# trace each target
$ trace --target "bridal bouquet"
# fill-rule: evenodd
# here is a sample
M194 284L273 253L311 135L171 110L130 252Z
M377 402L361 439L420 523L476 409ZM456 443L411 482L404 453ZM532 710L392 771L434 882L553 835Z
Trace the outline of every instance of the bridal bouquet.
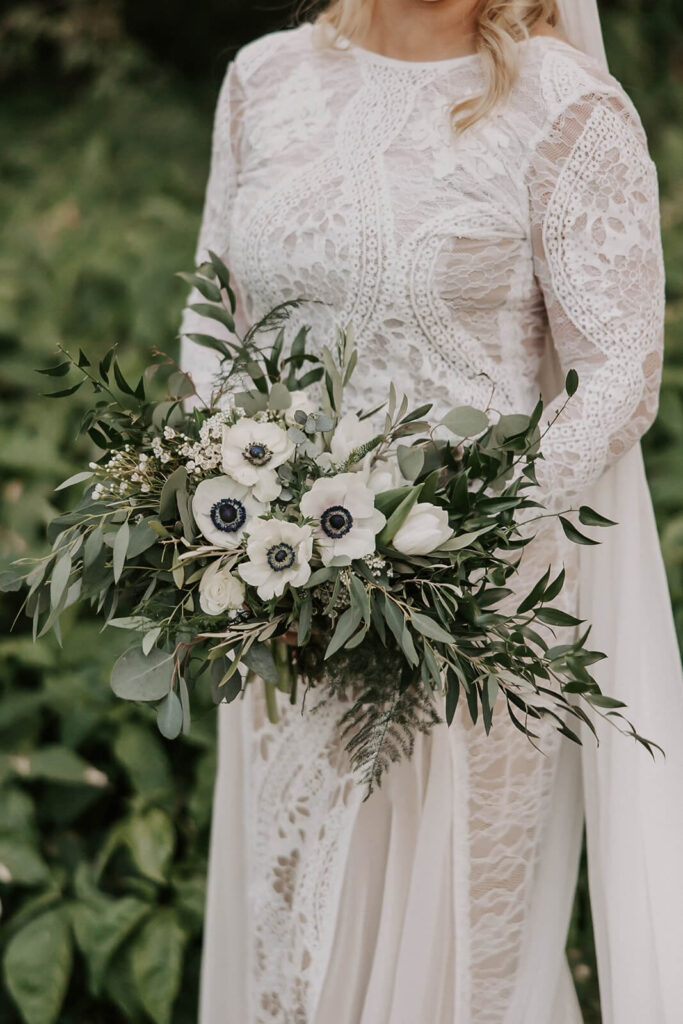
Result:
M51 552L13 576L4 587L28 587L24 606L37 637L58 628L62 612L79 601L92 605L107 626L128 629L137 639L112 667L111 687L123 699L154 703L160 730L169 739L190 728L190 694L208 678L217 701L234 701L255 678L264 686L269 716L277 721L279 691L294 704L311 690L320 698L310 712L331 699L340 703L339 727L354 770L370 794L392 762L412 753L415 736L445 719L450 724L462 698L472 719L490 731L495 705L504 704L513 723L534 742L533 722L550 718L562 735L581 742L568 722L577 718L595 732L588 710L627 724L629 734L651 749L619 711L624 705L602 693L589 668L604 656L585 647L589 629L551 647L543 634L581 625L578 619L552 606L564 585L564 573L543 575L524 598L509 608L517 562L533 534L529 523L549 515L532 496L536 460L541 457L541 402L531 415L492 416L490 411L458 406L435 422L428 403L414 409L391 388L381 409L343 412L343 395L359 358L351 328L339 332L334 346L308 350L308 327L286 344L288 315L300 300L278 306L240 338L234 324L235 300L226 266L214 255L187 279L206 300L192 307L223 330L189 337L220 352L221 369L211 401L201 404L189 377L177 371L169 380L170 393L164 401L149 401L144 377L135 387L125 379L113 349L96 368L83 353L43 372L57 377L75 373L78 380L52 397L68 396L87 384L95 396L82 424L103 455L61 486L86 485L81 501L50 524ZM611 525L595 511L582 506L577 519L589 527ZM570 541L594 544L563 514L559 518ZM579 383L573 371L567 379L568 401ZM159 352L150 374L166 362Z

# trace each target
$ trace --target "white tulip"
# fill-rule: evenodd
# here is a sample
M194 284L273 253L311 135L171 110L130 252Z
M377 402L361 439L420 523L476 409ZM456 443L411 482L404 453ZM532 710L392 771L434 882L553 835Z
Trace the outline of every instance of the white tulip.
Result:
M254 498L249 488L225 475L204 480L198 486L193 497L192 508L195 520L203 536L213 545L228 549L238 548L243 541L249 521L266 512L268 507Z
M300 507L303 514L315 520L314 534L320 548L323 564L327 565L337 556L346 556L351 559L360 558L375 551L377 534L385 524L385 516L374 507L374 494L366 485L360 475L352 473L343 473L336 476L318 479L301 500Z
M356 413L347 413L338 422L330 443L330 451L318 457L317 462L324 468L340 467L344 465L353 451L370 441L376 433L369 419L360 420Z
M226 569L221 567L220 558L208 566L199 583L199 601L201 609L208 615L219 615L228 610L235 610L241 608L244 602L245 594L245 587L241 580Z
M449 526L447 510L429 503L418 503L413 506L406 519L395 535L392 542L395 549L406 555L427 555L439 547L451 537L453 532Z
M372 463L375 452L369 452L362 462L362 473L365 483L375 495L404 486L409 483L402 474L397 459L394 457Z
M288 583L298 588L307 582L311 574L310 560L312 556L313 537L310 527L273 519L269 520L257 520L252 524L247 544L247 554L249 561L239 566L238 571L243 580L256 588L260 598L265 601L282 595Z
M276 472L277 467L283 464L294 454L295 446L282 428L272 422L259 422L245 417L232 426L224 428L222 446L222 467L224 472L240 483L251 488L256 499L263 502L273 501L279 496L282 486Z

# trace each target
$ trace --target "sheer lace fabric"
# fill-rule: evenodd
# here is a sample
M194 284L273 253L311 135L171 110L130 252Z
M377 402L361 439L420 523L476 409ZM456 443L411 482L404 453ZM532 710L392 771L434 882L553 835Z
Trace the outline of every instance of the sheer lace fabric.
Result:
M594 61L560 40L540 36L520 44L521 74L508 103L458 139L449 128L449 107L482 85L477 56L424 64L395 61L347 45L321 46L311 25L265 36L242 49L228 69L217 103L209 178L196 259L212 249L224 255L237 281L240 323L291 297L326 301L297 311L292 322L313 323L312 337L330 341L336 325L354 321L362 358L349 401L369 409L382 401L390 380L414 402L434 401L436 413L459 403L493 406L499 413L530 411L537 400L550 337L562 370L578 369L581 388L544 440L540 492L553 507L566 508L643 434L655 416L660 375L664 292L656 174L637 113L622 87ZM539 753L514 729L501 706L489 738L459 709L454 723L418 740L414 760L396 768L379 793L363 806L335 734L336 709L304 717L283 703L281 723L269 725L259 690L251 689L239 707L222 708L201 1016L202 1024L403 1024L523 1024L580 1019L562 954L582 829L579 755L549 729L540 730ZM524 595L549 564L569 571L562 606L576 608L578 576L576 551L554 526L544 528L525 552L515 590ZM212 353L184 340L183 359L202 394L210 390L216 363ZM205 327L188 307L180 329L185 334ZM531 935L540 927L548 941L531 958ZM530 976L544 965L543 982L530 990ZM560 396L545 412L550 422L564 403Z

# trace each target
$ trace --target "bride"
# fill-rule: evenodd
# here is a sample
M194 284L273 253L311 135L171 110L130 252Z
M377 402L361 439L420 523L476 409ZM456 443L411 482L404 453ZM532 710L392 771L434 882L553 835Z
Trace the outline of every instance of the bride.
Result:
M487 404L491 389L500 412L531 411L542 387L550 420L565 372L578 369L580 389L545 441L538 497L557 510L588 503L620 523L598 548L577 549L550 525L536 535L519 569L520 594L553 562L568 569L563 605L594 624L593 646L609 654L598 678L606 692L626 702L636 727L668 752L655 763L612 727L578 747L546 729L539 753L501 714L488 737L463 714L417 739L414 759L393 767L380 790L364 803L335 732L335 708L310 715L283 702L279 724L269 724L259 687L248 687L243 700L219 709L219 769L215 793L200 1014L200 1024L573 1024L582 1020L564 953L585 820L604 1024L679 1024L683 1017L683 742L683 690L670 606L638 441L656 415L662 360L664 292L657 177L637 111L606 65L595 0L336 0L313 19L243 46L228 67L216 108L211 165L196 261L211 249L223 255L236 278L242 326L284 299L306 296L327 303L296 312L325 341L336 324L353 321L362 353L353 403L370 410L380 402L390 380L414 402ZM213 354L183 338L183 362L199 389L211 389ZM182 335L203 329L189 304L183 315Z

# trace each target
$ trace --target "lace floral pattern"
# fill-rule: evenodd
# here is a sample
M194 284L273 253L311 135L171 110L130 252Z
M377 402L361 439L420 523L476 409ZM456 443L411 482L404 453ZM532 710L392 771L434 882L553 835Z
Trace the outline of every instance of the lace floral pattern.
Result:
M231 64L218 100L209 180L196 258L212 248L224 255L238 283L238 319L257 317L279 301L302 296L329 303L299 310L293 320L314 324L314 336L329 344L336 326L354 322L361 347L361 366L351 400L370 409L382 401L390 380L415 403L431 399L438 413L458 403L491 404L501 413L533 409L550 331L561 369L577 368L581 389L547 437L539 480L546 501L565 508L642 435L654 418L661 369L664 286L656 172L637 113L621 86L588 57L555 38L536 37L521 44L521 76L505 105L458 139L449 134L448 107L481 87L482 75L477 56L411 66L350 47L319 46L313 26L270 34L243 48ZM335 706L311 719L287 706L277 727L266 721L261 695L250 693L249 895L254 931L254 976L249 979L256 1024L313 1024L326 970L348 843L360 797L334 733ZM540 754L511 726L502 710L489 737L458 715L449 734L460 773L454 832L458 845L455 989L442 1005L456 1005L457 1024L500 1024L510 1000L527 921L539 845L553 794L559 736L543 731ZM568 571L562 607L575 610L578 573L576 550L554 524L543 529L524 553L515 594L524 595L550 564ZM185 339L182 357L200 389L209 390L216 358ZM201 320L186 308L181 331L202 331ZM548 420L560 408L561 398L546 411Z

